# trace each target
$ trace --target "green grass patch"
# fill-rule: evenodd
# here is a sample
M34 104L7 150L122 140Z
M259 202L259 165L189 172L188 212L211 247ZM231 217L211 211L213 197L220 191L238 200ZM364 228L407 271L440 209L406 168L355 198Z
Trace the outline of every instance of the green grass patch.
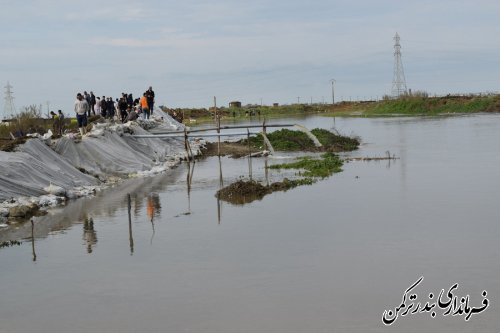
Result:
M310 149L314 147L314 143L312 141L305 133L297 131L293 131L288 129L283 129L266 134L272 145L275 150L286 151L297 151ZM258 135L256 136L250 137L250 145L256 148L260 149L264 147L264 141L262 135ZM248 141L245 139L241 142L246 145Z
M300 178L290 180L286 178L279 182L275 182L269 185L264 185L253 180L239 180L217 191L216 197L222 200L235 204L244 204L249 203L255 200L260 200L268 194L278 191L285 191L300 186L314 184L318 179L322 179L330 176L334 173L341 172L343 163L341 159L333 153L329 152L322 154L320 158L304 157L299 158L296 162L272 165L269 169L299 169Z
M299 174L306 177L311 177L324 178L328 177L334 173L341 172L343 163L341 159L336 155L332 153L328 152L321 155L320 159L309 157L300 157L296 162L280 164L277 164L269 166L270 169L297 169L304 170Z
M359 138L354 138L333 133L325 129L316 128L312 130L311 129L311 133L315 135L321 144L327 148L336 148L340 151L352 151L358 149L360 142Z
M280 151L317 151L318 149L314 144L314 142L308 137L306 133L299 131L295 131L288 129L283 129L266 134L274 149ZM360 143L358 139L335 134L327 130L316 128L311 131L318 139L323 146L325 150L344 151L351 151L357 149ZM257 149L262 149L264 146L264 141L261 135L250 137L250 145ZM245 139L240 142L246 146L249 142Z

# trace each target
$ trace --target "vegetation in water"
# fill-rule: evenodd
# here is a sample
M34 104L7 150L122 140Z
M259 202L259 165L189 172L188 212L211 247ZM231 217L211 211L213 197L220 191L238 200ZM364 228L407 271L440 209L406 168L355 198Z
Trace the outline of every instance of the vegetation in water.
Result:
M21 242L16 240L11 240L9 241L5 241L0 243L0 248L2 248L14 246L16 245L19 246L21 245Z
M341 172L343 163L341 159L336 155L332 153L328 152L323 154L322 154L320 159L318 159L306 156L307 157L301 157L295 162L280 164L275 164L268 167L271 169L294 169L305 170L299 174L307 177L313 177L324 178L328 177L334 173Z
M341 169L343 162L337 155L328 152L321 155L321 158L303 157L299 158L296 162L273 165L268 168L274 169L298 169L300 178L292 179L284 178L283 181L273 183L269 185L264 185L253 180L246 181L240 180L218 191L216 195L219 199L235 204L242 204L249 203L255 200L260 200L266 195L276 191L286 191L295 187L305 185L312 185L320 178L325 178L335 173L343 171Z
M316 151L321 150L316 147L311 139L304 132L287 129L282 129L266 134L274 149L280 151ZM344 151L351 151L357 149L360 143L359 139L335 134L327 130L316 128L311 131L318 139L320 143L324 146L323 150ZM255 148L260 149L264 148L264 141L262 135L259 135L250 137L250 145ZM243 145L247 145L248 141L245 139L240 141Z
M219 199L235 204L245 204L257 200L261 200L264 196L277 191L285 191L303 185L311 185L317 181L309 177L291 180L285 177L282 181L273 183L269 185L265 185L253 180L239 180L226 187L219 190L216 195Z
M312 130L311 129L311 133L316 136L319 142L325 147L329 150L340 151L352 151L358 149L360 142L359 138L355 138L341 135L333 133L325 129L316 128Z
M293 131L285 128L285 129L278 130L267 134L267 136L272 145L275 150L284 151L299 151L314 148L314 144L312 141L305 133L297 131ZM250 137L250 145L257 148L264 148L264 140L261 134L256 136ZM248 144L246 139L241 141L244 144Z

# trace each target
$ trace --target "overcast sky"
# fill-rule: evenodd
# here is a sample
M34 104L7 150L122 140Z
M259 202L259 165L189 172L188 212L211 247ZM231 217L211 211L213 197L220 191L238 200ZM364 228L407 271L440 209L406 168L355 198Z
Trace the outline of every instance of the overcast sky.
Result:
M435 94L466 92L498 91L500 78L500 1L426 0L414 1L396 0L301 0L213 0L209 1L189 0L99 0L74 1L68 0L0 0L1 47L0 52L0 81L2 88L9 81L13 87L16 109L29 105L50 103L50 108L71 113L76 93L93 90L96 94L116 97L123 91L139 96L151 85L157 94L157 104L172 107L210 107L213 103L213 96L217 96L218 105L225 105L233 99L246 104L296 103L300 96L300 102L331 102L331 79L336 79L335 92L336 100L376 98L391 92L394 60L394 36L397 31L401 37L402 57L408 88Z

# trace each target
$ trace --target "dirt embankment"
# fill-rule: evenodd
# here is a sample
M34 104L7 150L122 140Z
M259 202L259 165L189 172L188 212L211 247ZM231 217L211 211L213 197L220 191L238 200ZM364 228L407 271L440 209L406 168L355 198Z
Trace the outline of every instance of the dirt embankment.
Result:
M283 181L273 183L269 185L263 185L255 181L251 180L248 181L240 180L220 190L216 193L216 197L221 200L237 205L243 205L257 200L261 200L264 196L277 191L286 191L301 185L311 185L314 181L311 179L304 179L290 180L284 177Z

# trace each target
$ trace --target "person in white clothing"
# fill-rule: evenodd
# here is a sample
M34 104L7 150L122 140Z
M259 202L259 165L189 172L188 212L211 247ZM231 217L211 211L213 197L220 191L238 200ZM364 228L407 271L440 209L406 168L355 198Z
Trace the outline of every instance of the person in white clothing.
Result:
M102 114L101 113L101 101L100 97L96 97L95 112L98 115Z
M76 115L79 129L80 133L82 136L86 133L87 119L87 113L90 109L90 107L88 103L83 97L81 93L77 93L77 99L75 102L74 108Z

